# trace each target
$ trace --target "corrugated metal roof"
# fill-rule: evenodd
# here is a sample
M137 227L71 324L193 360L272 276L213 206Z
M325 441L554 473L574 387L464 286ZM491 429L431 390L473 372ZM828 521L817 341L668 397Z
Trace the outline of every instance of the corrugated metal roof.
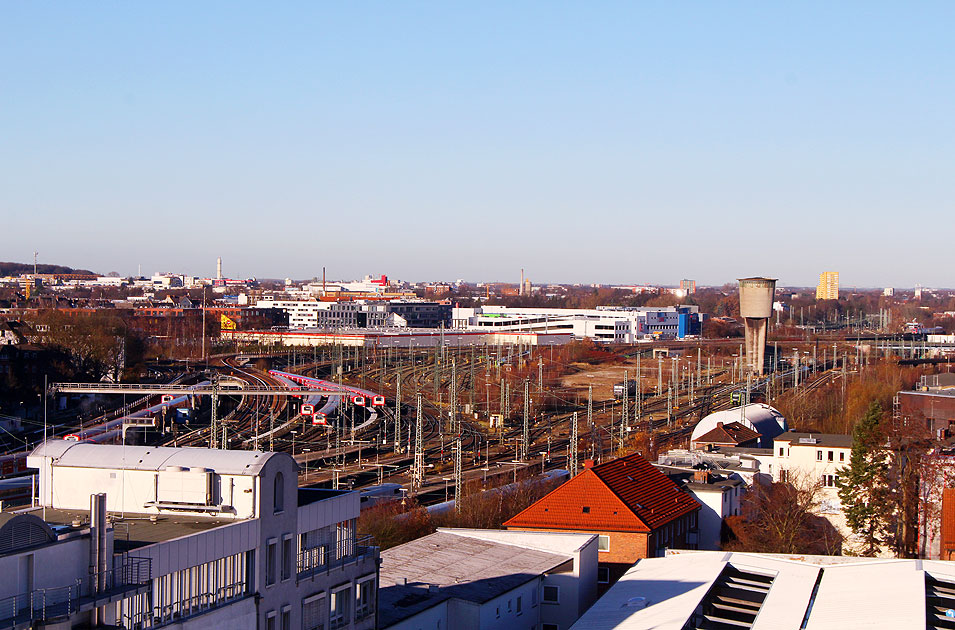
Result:
M29 457L53 457L55 466L90 468L158 471L169 466L178 466L190 468L209 468L220 474L245 475L258 475L268 459L278 456L290 457L285 454L256 451L226 450L186 447L174 448L164 447L109 445L84 443L61 440L50 440L38 446Z

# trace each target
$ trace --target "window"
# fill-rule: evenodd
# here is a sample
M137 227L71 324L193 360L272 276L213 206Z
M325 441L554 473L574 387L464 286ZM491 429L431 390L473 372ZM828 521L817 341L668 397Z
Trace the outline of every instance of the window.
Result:
M559 586L545 585L542 589L542 603L556 604L559 603Z
M779 455L780 457L784 456L784 447L780 447L779 450Z
M307 598L303 600L303 622L302 624L303 630L325 630L324 620L325 614L325 594L321 593Z
M582 509L582 513L589 514L590 512L590 507L588 506L583 506Z
M844 451L839 453L839 460L840 462L844 462L845 460L845 453Z
M350 585L345 585L336 589L331 592L329 616L329 629L333 630L347 626L349 622Z
M285 493L284 482L284 476L281 472L277 472L274 479L273 490L273 512L277 514L284 511L284 497Z
M291 608L287 606L282 608L281 625L281 630L291 630Z
M266 630L276 630L276 614L273 610L267 614L266 621Z
M495 612L495 614L496 618L500 618L500 607L496 607Z
M817 450L817 461L823 461L823 451L821 450Z
M838 479L838 475L827 474L822 476L822 485L825 487L837 487Z
M507 604L507 612L512 612L512 600L508 599Z
M598 567L598 573L597 582L600 584L608 584L610 580L610 573L609 568L605 567Z
M830 450L827 454L827 460L830 462L834 461L834 452Z
M609 535L598 535L598 551L603 552L609 551L610 547L610 539Z
M292 555L292 539L291 535L287 535L283 538L282 545L282 581L287 580L291 577L292 563L293 560Z
M266 586L270 586L275 583L276 575L276 543L273 539L267 543L266 564Z
M518 596L516 600L516 612L518 615L522 614L522 596Z
M372 575L371 577L360 579L356 584L356 620L362 619L372 615L374 611L375 592L375 580Z

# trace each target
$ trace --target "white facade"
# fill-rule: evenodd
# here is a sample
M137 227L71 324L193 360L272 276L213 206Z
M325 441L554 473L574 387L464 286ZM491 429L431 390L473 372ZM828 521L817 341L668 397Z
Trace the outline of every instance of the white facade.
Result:
M600 341L618 343L632 343L655 336L666 337L682 337L679 320L682 313L698 314L697 306L665 307L653 307L577 309L549 308L514 308L503 306L486 305L472 308L454 308L452 316L454 328L470 330L511 330L572 333L575 338L590 338Z
M721 546L721 535L724 519L730 516L739 516L741 509L741 503L745 488L744 482L733 480L726 480L713 483L689 483L685 485L686 490L702 505L698 515L699 530L698 548L702 550L719 550Z
M127 628L194 628L203 630L249 628L273 629L326 627L365 629L374 628L377 581L377 549L360 545L355 533L360 500L357 493L297 489L297 464L287 454L188 448L130 447L51 441L36 449L28 458L28 465L39 469L39 500L49 519L81 520L91 491L106 492L106 505L123 552L150 565L149 587L141 593L121 599L105 609L108 621Z

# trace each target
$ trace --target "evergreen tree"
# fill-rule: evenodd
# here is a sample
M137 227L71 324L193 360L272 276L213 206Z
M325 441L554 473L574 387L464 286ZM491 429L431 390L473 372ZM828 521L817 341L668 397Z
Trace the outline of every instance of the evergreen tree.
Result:
M885 454L882 448L882 434L880 428L883 412L880 404L874 400L853 431L853 443L849 465L841 469L837 484L847 522L852 531L863 540L862 556L874 556L885 541L887 532L887 468Z

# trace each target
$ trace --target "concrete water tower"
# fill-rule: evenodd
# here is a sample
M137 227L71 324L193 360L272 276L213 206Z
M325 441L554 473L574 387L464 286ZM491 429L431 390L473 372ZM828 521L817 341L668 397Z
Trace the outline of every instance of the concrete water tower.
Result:
M746 361L750 372L759 375L763 374L765 348L768 324L768 320L772 316L776 279L757 277L739 279L740 311L745 327Z

